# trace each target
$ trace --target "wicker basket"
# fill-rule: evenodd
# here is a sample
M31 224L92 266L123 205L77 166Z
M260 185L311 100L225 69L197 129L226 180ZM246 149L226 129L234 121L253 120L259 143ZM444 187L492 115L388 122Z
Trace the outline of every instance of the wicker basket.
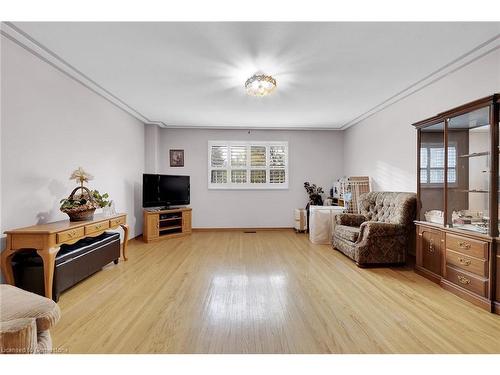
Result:
M80 206L69 209L61 210L68 215L71 221L82 221L93 220L95 210L100 206L95 201L89 189L82 186L83 187L78 187L73 190L69 196L68 199L72 200L75 194L78 190L82 190L82 198L83 196L83 191L86 191L88 198L86 196L87 202L85 205Z

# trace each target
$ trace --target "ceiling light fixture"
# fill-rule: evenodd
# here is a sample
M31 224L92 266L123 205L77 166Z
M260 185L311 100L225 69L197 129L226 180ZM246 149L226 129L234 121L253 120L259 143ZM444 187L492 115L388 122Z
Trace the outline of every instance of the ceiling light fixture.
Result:
M257 96L259 97L269 95L275 90L276 86L276 80L272 76L261 74L256 74L251 77L245 82L245 87L248 95Z

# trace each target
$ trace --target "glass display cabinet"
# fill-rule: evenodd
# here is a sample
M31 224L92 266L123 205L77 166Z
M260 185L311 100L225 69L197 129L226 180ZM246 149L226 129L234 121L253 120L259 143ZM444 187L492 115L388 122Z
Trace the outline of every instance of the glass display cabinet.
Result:
M500 254L496 253L499 239L499 151L499 114L500 94L495 94L450 110L414 124L417 130L417 188L418 202L416 258L416 272L440 284L445 288L483 308L500 313L500 291L496 290L500 276Z

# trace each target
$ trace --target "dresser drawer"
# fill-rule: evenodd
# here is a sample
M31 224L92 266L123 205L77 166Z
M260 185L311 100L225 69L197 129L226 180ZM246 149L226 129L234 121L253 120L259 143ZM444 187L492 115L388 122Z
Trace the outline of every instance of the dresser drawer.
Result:
M114 227L123 224L125 224L125 216L120 217L111 219L110 220L110 227Z
M449 266L446 266L446 279L455 284L472 292L480 295L484 297L487 297L488 280L478 277L472 275Z
M488 242L472 239L465 237L460 236L447 233L446 236L446 248L467 255L482 259L488 259Z
M103 221L85 226L85 235L99 232L109 228L109 221L105 220L107 221Z
M57 243L62 243L76 239L84 236L84 228L82 227L78 227L80 228L76 228L57 233Z
M446 263L455 267L462 270L473 273L482 277L488 277L488 261L481 259L476 258L457 252L447 249L446 252Z

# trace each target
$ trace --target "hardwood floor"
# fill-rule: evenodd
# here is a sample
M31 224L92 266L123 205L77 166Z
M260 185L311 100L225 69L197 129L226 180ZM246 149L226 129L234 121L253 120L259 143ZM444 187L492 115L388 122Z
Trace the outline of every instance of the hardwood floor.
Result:
M500 352L500 316L488 313L457 297L416 274L409 268L359 269L347 258L329 246L310 244L306 235L284 230L247 234L240 232L197 232L187 237L170 239L151 244L136 240L129 242L129 261L109 266L62 295L59 302L63 318L52 332L54 347L72 353L481 353Z

